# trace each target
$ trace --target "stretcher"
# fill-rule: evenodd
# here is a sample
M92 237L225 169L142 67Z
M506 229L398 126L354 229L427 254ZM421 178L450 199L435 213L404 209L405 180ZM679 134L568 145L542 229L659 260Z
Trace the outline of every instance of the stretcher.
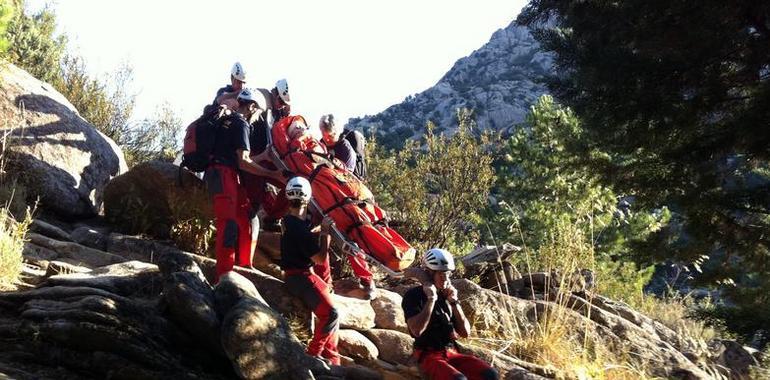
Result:
M332 228L332 237L345 254L364 257L392 276L401 276L406 268L410 266L415 257L415 249L397 232L388 225L386 214L375 202L373 195L365 184L336 159L330 159L324 146L308 132L290 139L288 131L293 122L307 124L302 116L290 116L281 119L270 128L268 135L269 153L274 164L282 170L287 170L304 177L310 181L313 193L310 205L313 212L324 217L328 216L335 222Z

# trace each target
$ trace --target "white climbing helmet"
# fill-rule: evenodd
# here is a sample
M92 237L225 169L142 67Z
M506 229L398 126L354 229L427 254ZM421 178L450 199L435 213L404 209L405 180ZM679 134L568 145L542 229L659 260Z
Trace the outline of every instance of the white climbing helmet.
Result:
M302 135L308 130L308 126L305 124L304 119L300 118L296 118L288 127L287 133L290 139L295 139Z
M284 78L285 79L281 79L276 82L276 88L279 96L283 101L284 103L289 104L290 104L290 96L289 92L288 83L286 79Z
M455 265L453 257L447 250L438 248L432 248L423 255L422 261L422 265L434 271L451 271L455 270Z
M246 82L246 74L240 62L235 62L232 67L231 71L231 75L236 79L242 82Z
M293 177L287 182L285 190L286 195L287 199L292 200L300 200L306 203L310 200L312 193L312 189L310 183L306 178L302 177Z

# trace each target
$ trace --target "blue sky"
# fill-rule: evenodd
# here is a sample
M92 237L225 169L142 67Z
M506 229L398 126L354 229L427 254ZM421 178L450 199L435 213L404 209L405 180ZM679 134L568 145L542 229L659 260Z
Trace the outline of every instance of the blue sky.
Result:
M377 112L435 84L457 59L466 56L487 42L494 31L509 24L524 5L525 1L408 1L404 0L376 1L144 1L31 0L30 6L33 10L46 4L57 13L59 30L69 35L71 49L83 56L93 74L102 76L126 62L134 68L134 82L130 91L138 94L135 115L137 119L151 115L159 103L169 102L185 122L190 122L213 97L216 90L229 81L229 70L234 61L242 61L249 76L249 87L271 88L277 79L287 77L292 93L293 111L316 121L323 113L334 113L340 120Z

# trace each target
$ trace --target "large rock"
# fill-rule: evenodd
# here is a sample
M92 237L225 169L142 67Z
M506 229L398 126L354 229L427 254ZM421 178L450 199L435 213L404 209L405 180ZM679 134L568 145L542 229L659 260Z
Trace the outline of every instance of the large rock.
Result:
M375 326L379 328L399 331L408 334L408 330L401 305L402 297L397 293L382 289L378 289L377 296L370 302L375 313Z
M166 277L163 289L163 296L170 318L197 340L206 345L208 351L214 353L222 353L219 330L220 326L220 320L215 309L214 293L212 288L196 272L180 271L172 273Z
M107 247L108 240L107 236L92 228L85 226L74 229L70 236L73 241L84 246L104 251Z
M364 335L370 339L375 345L379 351L381 359L392 363L405 365L410 364L410 360L413 349L412 348L414 340L411 336L397 331L380 329L372 329L364 332Z
M175 257L183 256L188 263L194 263L198 266L209 283L214 282L216 261L210 258L182 251L177 248L151 240L122 234L113 233L109 235L108 251L135 260L140 260L150 262L156 262L168 255ZM244 276L255 285L270 307L287 316L297 316L306 317L309 312L301 300L290 295L283 281L257 270L235 267L234 271Z
M199 360L192 360L189 351L199 346L197 342L187 340L160 314L157 305L143 296L134 299L134 294L119 295L105 290L87 286L72 286L60 285L19 292L0 293L0 373L10 369L11 378L28 379L52 379L56 378L79 379L111 378L118 379L221 379L231 377L211 368L204 355Z
M360 331L364 331L375 327L375 313L369 301L346 297L334 294L333 299L334 304L339 312L340 324L341 328L348 328Z
M520 328L526 330L531 327L531 322L527 317L535 306L532 302L504 295L498 292L485 289L465 279L452 280L453 285L457 288L460 302L473 330L494 336L517 336L520 332Z
M137 294L156 295L162 286L160 274L157 265L136 261L131 261L98 268L91 271L85 272L54 275L47 279L47 284L51 286L86 287L106 290L115 294L124 295Z
M53 211L65 217L77 217L95 215L100 210L104 187L114 177L128 171L123 154L115 143L82 118L72 104L48 84L38 80L23 70L11 64L4 64L0 70L0 122L0 130L13 129L7 151L10 161L7 170L24 184L31 197L39 197L43 208Z
M38 247L42 247L48 250L56 252L56 257L62 261L65 261L75 265L80 265L90 267L100 267L123 262L128 261L126 258L106 252L83 246L73 242L56 240L45 236L30 232L27 236L30 242L30 248Z
M379 351L375 344L358 331L346 329L341 329L339 332L339 346L340 354L352 358L357 361L361 361L368 362L377 359L379 355Z
M266 301L262 297L253 283L243 276L235 272L228 272L221 277L219 282L216 287L215 297L216 307L220 315L224 315L239 302L246 297L255 299L267 305Z
M169 238L172 226L179 221L197 219L208 221L212 219L213 215L210 203L203 181L188 171L179 171L179 167L170 163L158 161L150 161L136 166L126 173L112 180L104 191L104 209L106 218L130 233L148 233L161 238Z
M509 380L540 380L550 378L564 379L569 377L564 373L553 368L538 365L522 361L486 348L478 347L469 345L461 346L460 352L467 354L473 355L485 361L498 371L501 378Z
M716 346L714 352L716 359L716 363L722 367L725 375L731 378L748 378L751 367L760 364L744 346L737 342L728 340L716 340L713 345Z
M227 310L221 325L221 340L223 348L239 377L243 379L308 379L312 378L309 372L319 367L319 363L306 355L301 344L292 333L287 321L279 314L270 308L259 298L254 297L256 290L253 286L248 286L249 281L236 273L230 272L221 278L215 289L215 297L218 309Z

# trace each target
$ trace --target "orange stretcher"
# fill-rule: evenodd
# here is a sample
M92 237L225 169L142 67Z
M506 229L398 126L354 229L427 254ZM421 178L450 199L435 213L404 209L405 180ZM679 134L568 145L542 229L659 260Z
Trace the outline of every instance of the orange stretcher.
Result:
M330 159L324 146L307 132L290 139L289 128L294 122L308 125L302 116L288 116L276 122L268 133L272 159L279 167L304 177L310 181L313 192L311 205L321 216L328 216L335 222L332 236L339 242L346 254L362 255L379 266L391 275L397 276L412 263L415 257L415 249L394 230L388 226L385 212L375 203L373 194L363 182L341 164L338 160Z

